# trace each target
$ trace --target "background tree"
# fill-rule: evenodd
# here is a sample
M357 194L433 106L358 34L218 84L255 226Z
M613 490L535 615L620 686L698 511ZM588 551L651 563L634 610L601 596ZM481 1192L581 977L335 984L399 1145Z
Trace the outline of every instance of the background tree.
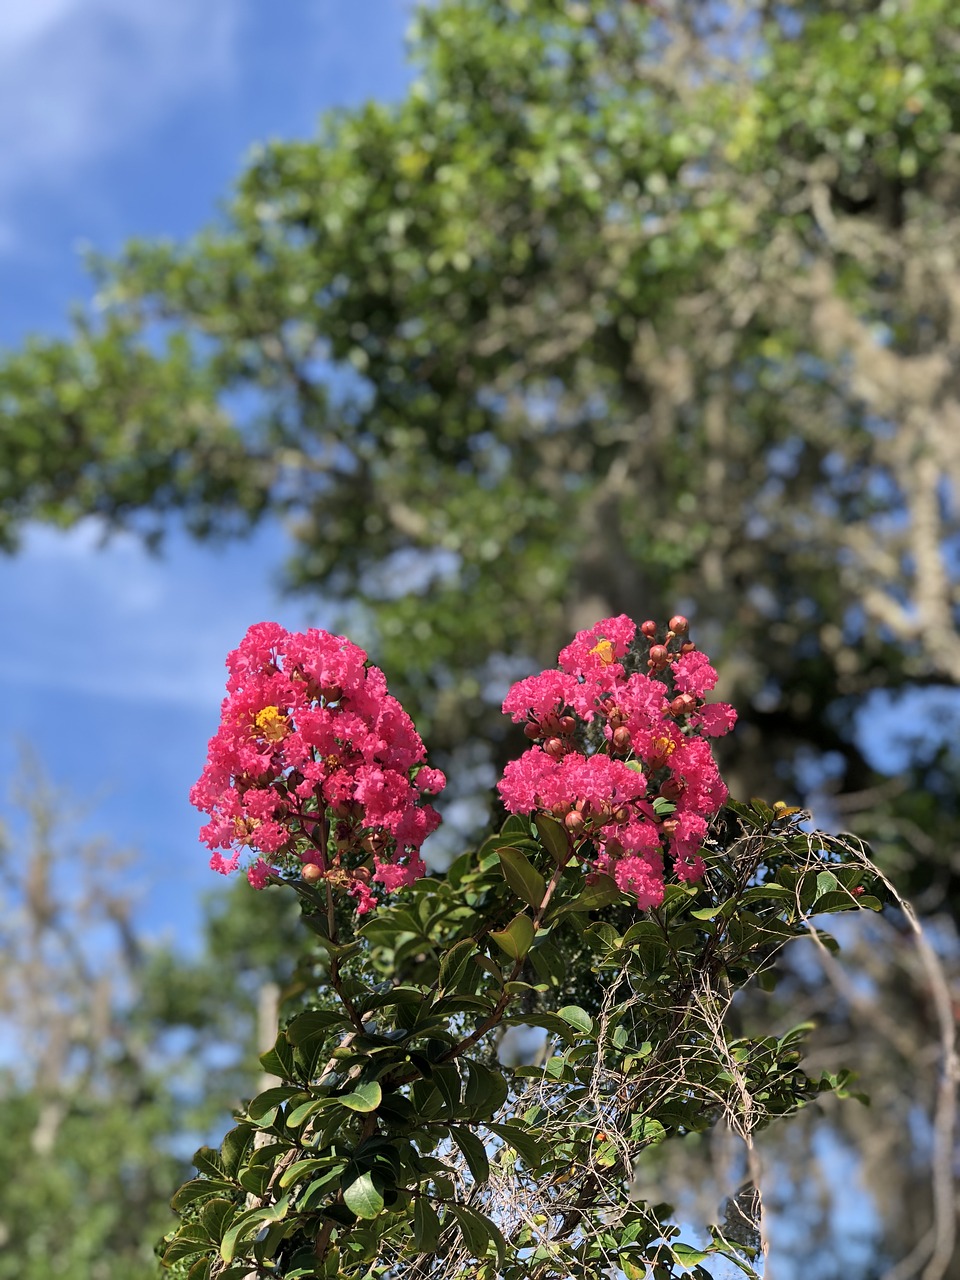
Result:
M616 612L661 616L683 606L727 674L723 692L743 717L725 769L737 794L801 797L817 784L929 910L943 909L945 947L957 912L958 766L931 714L901 695L937 691L942 704L960 676L957 630L958 316L959 24L948 0L618 4L525 0L446 0L421 12L414 50L422 73L403 103L331 116L318 141L265 146L244 175L224 219L190 245L134 244L116 261L98 263L99 312L80 319L70 342L35 341L0 367L2 521L9 541L30 517L68 523L88 513L156 535L174 509L202 536L278 513L292 533L291 584L335 598L382 663L407 680L398 691L435 749L481 740L491 751L459 762L455 776L484 778L509 752L498 702L510 677L543 664L576 626ZM892 779L865 748L858 713L878 688L897 700L896 724L910 739L907 769ZM900 1256L929 1223L929 1191L905 1178L893 1198L911 1209L885 1226L890 1254ZM919 1045L932 1035L922 1001L913 1003Z
M101 841L79 841L70 834L78 821L65 798L45 783L36 761L28 758L23 767L21 806L11 813L10 839L0 844L0 932L5 960L0 981L0 1020L4 1049L0 1073L0 1119L5 1137L0 1154L0 1274L3 1280L47 1280L62 1274L92 1280L128 1280L155 1275L154 1243L173 1220L167 1204L195 1144L228 1117L254 1079L258 1003L265 984L289 984L295 951L290 942L294 913L273 899L261 905L252 929L250 894L224 896L206 916L204 944L189 958L139 936L133 922L135 889L130 886L128 860Z

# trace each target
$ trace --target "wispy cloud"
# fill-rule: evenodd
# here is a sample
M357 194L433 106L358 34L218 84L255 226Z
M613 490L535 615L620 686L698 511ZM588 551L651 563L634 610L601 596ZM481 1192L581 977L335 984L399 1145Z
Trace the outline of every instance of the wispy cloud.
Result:
M117 150L151 125L162 113L198 90L228 83L234 71L237 30L244 6L234 0L30 0L30 4L6 5L0 18L0 251L13 249L18 239L12 208L17 199L37 189L64 190L86 162Z
M174 534L165 557L150 556L135 539L120 536L98 551L102 530L90 519L68 534L34 527L17 559L0 561L0 595L17 606L0 612L0 688L45 691L54 683L66 699L75 694L126 703L217 708L223 693L225 654L237 644L249 624L270 617L297 628L312 620L304 603L282 600L270 583L281 552L276 532L221 551L199 547Z

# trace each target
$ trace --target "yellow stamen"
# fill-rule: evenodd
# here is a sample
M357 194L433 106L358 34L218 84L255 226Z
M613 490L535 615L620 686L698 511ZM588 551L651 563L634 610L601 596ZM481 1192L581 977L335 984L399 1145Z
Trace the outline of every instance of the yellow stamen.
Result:
M602 639L589 651L591 655L597 655L601 662L605 665L611 665L615 659L615 653L613 643L606 639Z
M668 757L673 754L676 748L676 744L672 739L665 737L660 737L652 740L651 746L655 755L659 757Z
M252 817L238 817L234 817L234 825L235 837L240 844L245 844L249 842L257 828L260 826L260 820Z
M289 734L289 723L285 714L277 706L266 706L255 717L255 724L263 739L270 742L279 742Z

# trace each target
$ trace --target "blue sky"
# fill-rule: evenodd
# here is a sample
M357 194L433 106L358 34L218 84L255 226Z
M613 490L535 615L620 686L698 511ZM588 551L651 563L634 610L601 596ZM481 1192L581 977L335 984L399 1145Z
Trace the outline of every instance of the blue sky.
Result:
M288 0L281 6L243 0L30 0L30 5L6 5L0 18L0 347L16 346L30 333L63 333L70 305L90 297L80 255L84 245L109 253L131 236L187 236L214 217L252 144L270 137L311 137L323 109L400 96L412 75L403 55L410 0ZM322 607L282 599L276 588L284 542L275 529L222 551L196 546L174 529L163 558L150 557L133 539L119 538L103 549L98 527L87 524L65 535L41 527L30 531L18 556L0 562L0 700L0 778L12 778L21 741L35 747L53 779L86 809L85 830L134 849L142 926L188 943L198 917L198 894L218 884L197 841L198 818L185 797L202 764L223 693L224 658L250 622L273 616L289 626L323 623Z

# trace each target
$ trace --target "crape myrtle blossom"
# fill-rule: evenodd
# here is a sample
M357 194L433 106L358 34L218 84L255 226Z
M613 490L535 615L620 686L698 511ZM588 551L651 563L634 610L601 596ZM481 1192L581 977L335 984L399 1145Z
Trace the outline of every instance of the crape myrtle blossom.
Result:
M594 871L611 875L621 890L636 895L639 908L656 907L663 899L665 854L677 879L694 883L706 870L700 853L710 820L728 796L707 739L728 733L736 721L736 711L726 704L704 704L704 696L716 686L717 672L689 639L687 619L675 615L659 640L656 622L644 622L640 628L623 614L581 632L559 655L559 670L543 672L514 684L502 706L534 743L519 759L508 764L498 788L507 810L517 813L549 812L564 822L578 854Z
M345 638L314 629L294 634L274 623L254 624L227 661L229 675L219 729L210 742L206 767L191 792L191 802L210 817L200 836L213 852L210 866L225 874L237 869L246 850L254 856L246 872L253 887L263 888L271 875L294 873L352 895L361 915L376 905L375 885L390 893L424 874L420 851L423 841L439 825L439 815L423 796L439 794L446 782L441 771L424 766L425 748L408 715L388 692L384 673L368 662L365 652Z

